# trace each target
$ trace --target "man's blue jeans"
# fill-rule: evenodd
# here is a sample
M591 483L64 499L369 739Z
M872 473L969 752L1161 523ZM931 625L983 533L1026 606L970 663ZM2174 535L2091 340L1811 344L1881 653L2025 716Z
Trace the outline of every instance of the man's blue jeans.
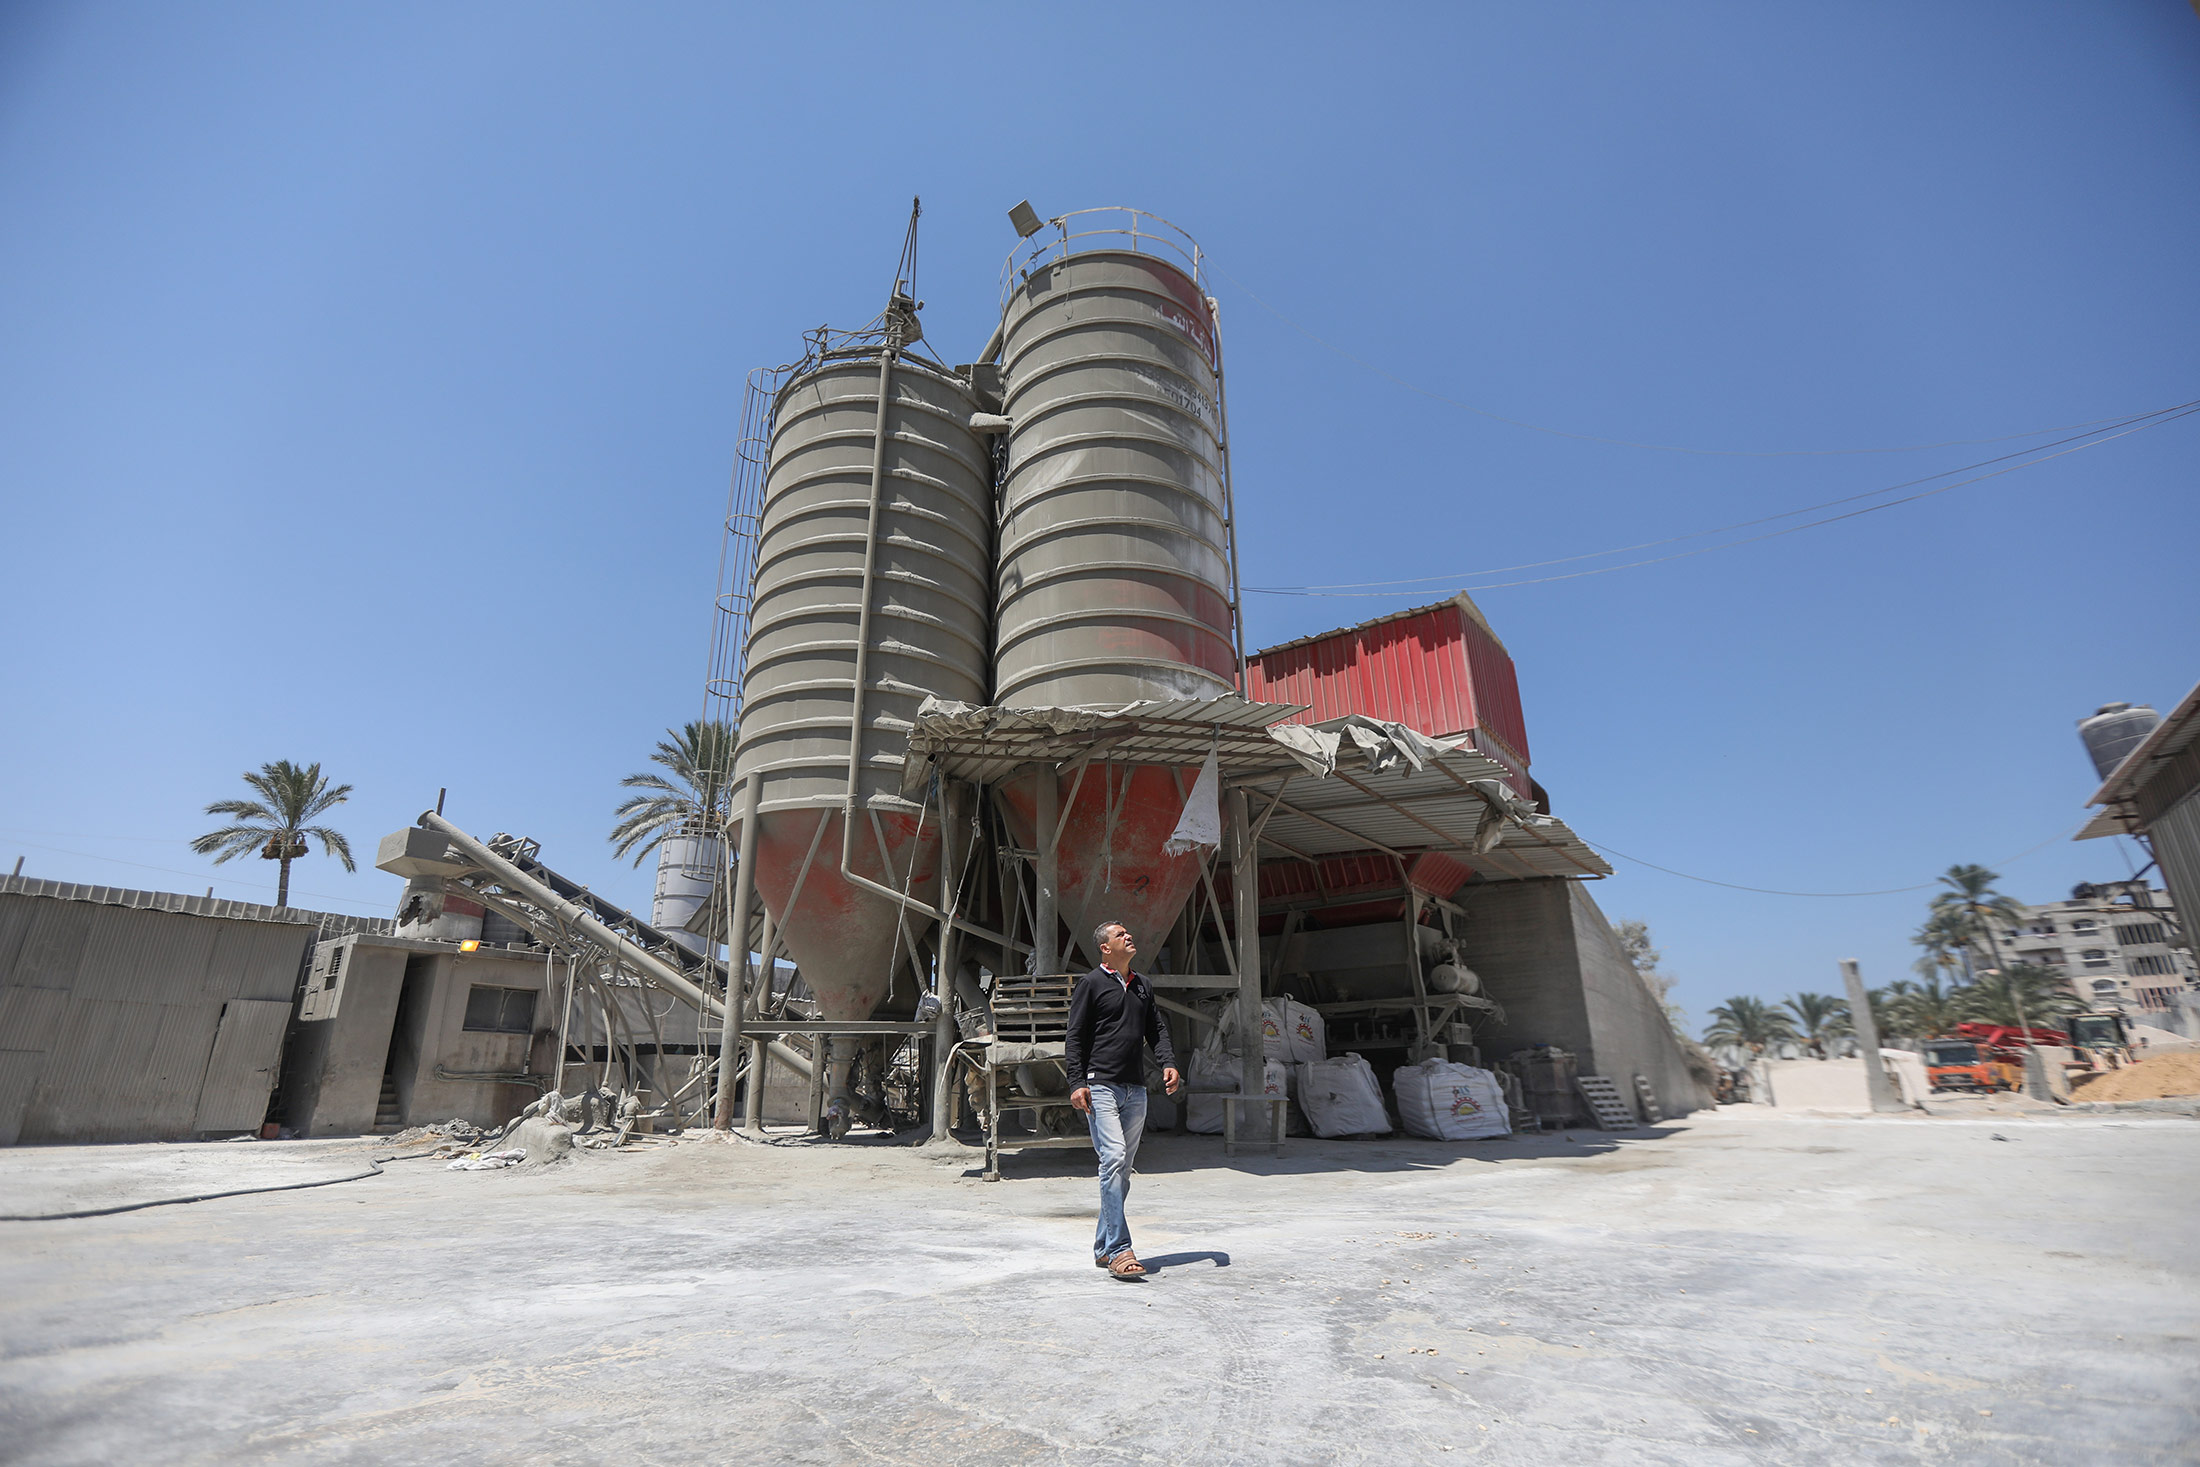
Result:
M1098 1162L1100 1208L1094 1248L1096 1257L1107 1261L1132 1246L1125 1216L1125 1204L1131 1184L1133 1166L1146 1119L1148 1096L1144 1086L1091 1081L1089 1127Z

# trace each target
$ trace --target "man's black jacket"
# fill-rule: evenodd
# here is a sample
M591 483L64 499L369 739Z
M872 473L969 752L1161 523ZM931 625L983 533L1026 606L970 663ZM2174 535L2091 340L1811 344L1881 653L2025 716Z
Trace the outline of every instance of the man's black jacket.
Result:
M1072 1090L1096 1080L1140 1086L1146 1082L1142 1046L1150 1043L1161 1066L1172 1069L1176 1063L1171 1039L1147 981L1134 972L1127 985L1105 967L1097 967L1079 979L1072 996L1066 1045L1065 1068Z

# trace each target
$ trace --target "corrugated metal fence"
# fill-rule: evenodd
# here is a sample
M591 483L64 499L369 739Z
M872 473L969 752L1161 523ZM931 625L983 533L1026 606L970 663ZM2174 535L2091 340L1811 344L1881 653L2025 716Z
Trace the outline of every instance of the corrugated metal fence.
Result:
M303 963L319 936L390 927L384 921L188 896L0 877L0 1143L185 1139L200 1133L256 1130L277 1077L291 1003Z

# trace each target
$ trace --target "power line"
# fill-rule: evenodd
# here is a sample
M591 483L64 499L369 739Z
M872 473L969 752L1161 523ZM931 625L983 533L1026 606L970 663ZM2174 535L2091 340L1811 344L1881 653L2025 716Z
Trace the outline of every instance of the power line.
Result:
M1599 551L1475 571L1353 583L1323 583L1276 589L1304 591L1355 590L1433 582L1456 582L1482 576L1551 566L1650 548L1761 525L1906 489L2106 433L2107 429L2080 434L1886 486L1787 511L1712 528ZM2200 398L2176 406L2115 421L2111 427L2121 427L2200 408Z
M1584 843L1603 853L1676 877L1728 889L1758 894L1813 898L1856 898L1909 893L1934 889L1942 884L1939 879L1905 887L1864 891L1834 892L1800 891L1762 888L1717 880L1686 873L1626 854L1583 837ZM1995 866L2007 866L2074 834L2085 822L2076 825L2016 854L1989 864Z
M2054 459L2073 454L2200 412L2200 399L2174 409L2167 409L2134 424L2053 453L2045 453L2005 467L1913 494L1763 534L1657 557L1556 575L1501 582L1471 584L1460 588L1471 592L1508 588L1582 578L1653 565L1727 549L1758 543L1910 503L1999 477ZM1338 583L1340 589L1325 589L1313 587L1245 587L1247 592L1258 594L1352 599L1427 595L1430 589L1425 586L1386 590L1354 590L1340 588L1355 584L1372 586L1396 583L1367 582L1363 583ZM1908 485L1895 485L1865 494L1852 496L1815 507L1822 508L1893 491ZM1723 532L1717 529L1646 543L1643 548ZM1540 563L1557 564L1609 554L1624 553L1624 549L1615 549ZM1806 509L1727 527L1740 528L1811 511ZM1431 576L1419 580L1453 582L1473 579L1469 576ZM1912 483L1928 482L1935 475ZM2036 448L2020 453L2037 453ZM2001 462L1994 458L1983 463ZM2003 455L2004 459L2022 455ZM1493 570L1481 574L1499 573ZM1948 472L1964 472L1960 469Z
M1654 451L1704 456L1735 457L1824 457L1892 454L1961 446L1979 446L2072 431L2128 420L2131 414L1989 437L1939 441L1934 443L1865 448L1766 450L1716 449L1629 440L1556 428L1501 414L1423 387L1386 370L1306 328L1259 296L1207 255L1202 263L1232 283L1242 294L1292 330L1367 371L1413 393L1507 425L1571 440Z

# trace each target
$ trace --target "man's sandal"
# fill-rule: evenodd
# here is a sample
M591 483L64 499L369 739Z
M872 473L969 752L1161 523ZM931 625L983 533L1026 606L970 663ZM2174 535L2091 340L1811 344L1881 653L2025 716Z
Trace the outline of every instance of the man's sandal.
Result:
M1107 1267L1112 1277L1124 1280L1132 1280L1146 1275L1148 1271L1131 1250L1126 1249L1107 1262Z

